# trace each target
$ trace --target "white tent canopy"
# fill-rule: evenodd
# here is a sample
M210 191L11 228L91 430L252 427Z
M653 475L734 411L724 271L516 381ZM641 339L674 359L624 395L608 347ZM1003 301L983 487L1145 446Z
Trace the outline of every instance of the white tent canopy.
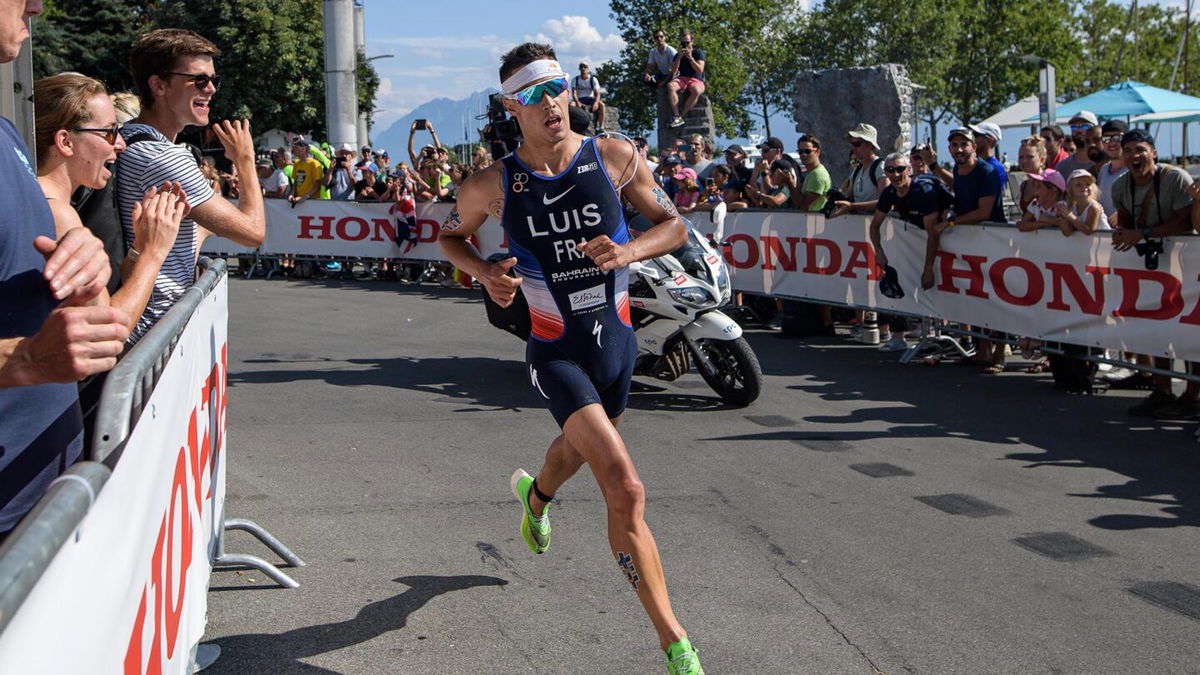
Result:
M1038 126L1037 117L1039 113L1039 97L1034 95L1023 98L1014 104L989 117L982 121L995 124L1001 128L1012 128L1019 127L1026 128ZM1061 117L1056 121L1060 123L1068 122L1069 118ZM1026 121L1032 117L1034 121Z

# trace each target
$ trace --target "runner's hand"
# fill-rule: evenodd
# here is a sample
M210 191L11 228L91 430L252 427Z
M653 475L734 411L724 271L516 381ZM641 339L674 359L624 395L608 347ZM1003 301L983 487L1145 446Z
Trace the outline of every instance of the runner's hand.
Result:
M97 306L87 307L61 307L50 313L37 333L19 343L9 362L21 363L17 380L29 384L77 382L90 375L109 370L114 367L129 333L126 314L118 308Z
M582 251L597 264L600 270L605 272L615 269L624 268L637 260L629 247L617 244L606 235L601 235L585 243Z
M213 125L213 129L225 150L226 157L236 163L240 160L246 162L253 163L255 159L255 148L248 120L226 120Z
M86 228L78 227L70 230L56 241L44 236L35 237L33 245L46 259L42 277L50 284L54 299L69 300L70 305L83 305L97 298L105 288L111 275L111 267L102 242Z
M522 277L513 277L508 275L509 270L517 263L516 257L511 257L489 264L486 269L483 276L477 278L483 284L489 295L500 307L507 307L513 303L516 294L523 281Z

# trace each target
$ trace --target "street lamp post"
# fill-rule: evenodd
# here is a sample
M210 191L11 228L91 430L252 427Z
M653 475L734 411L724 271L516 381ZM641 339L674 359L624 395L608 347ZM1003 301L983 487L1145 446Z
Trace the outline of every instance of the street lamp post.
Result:
M1057 117L1056 110L1056 82L1055 78L1056 68L1052 63L1042 57L1027 54L1020 57L1023 62L1036 63L1039 67L1039 112L1041 128L1056 124Z

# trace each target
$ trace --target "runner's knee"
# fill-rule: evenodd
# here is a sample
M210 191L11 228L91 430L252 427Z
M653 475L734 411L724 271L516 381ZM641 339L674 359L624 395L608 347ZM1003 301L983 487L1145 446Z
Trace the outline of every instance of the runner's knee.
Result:
M634 471L618 471L605 488L604 493L608 509L621 517L630 517L634 514L640 512L644 505L645 494L643 484Z

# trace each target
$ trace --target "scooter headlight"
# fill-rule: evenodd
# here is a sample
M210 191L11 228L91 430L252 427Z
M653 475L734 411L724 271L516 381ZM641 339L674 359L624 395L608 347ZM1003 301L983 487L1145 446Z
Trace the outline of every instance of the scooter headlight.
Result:
M679 289L669 289L670 296L677 302L695 308L702 308L713 305L714 301L712 295L706 290L696 287L690 287Z
M717 278L717 286L719 290L726 298L730 296L731 292L731 284L727 266L723 264L718 265Z

